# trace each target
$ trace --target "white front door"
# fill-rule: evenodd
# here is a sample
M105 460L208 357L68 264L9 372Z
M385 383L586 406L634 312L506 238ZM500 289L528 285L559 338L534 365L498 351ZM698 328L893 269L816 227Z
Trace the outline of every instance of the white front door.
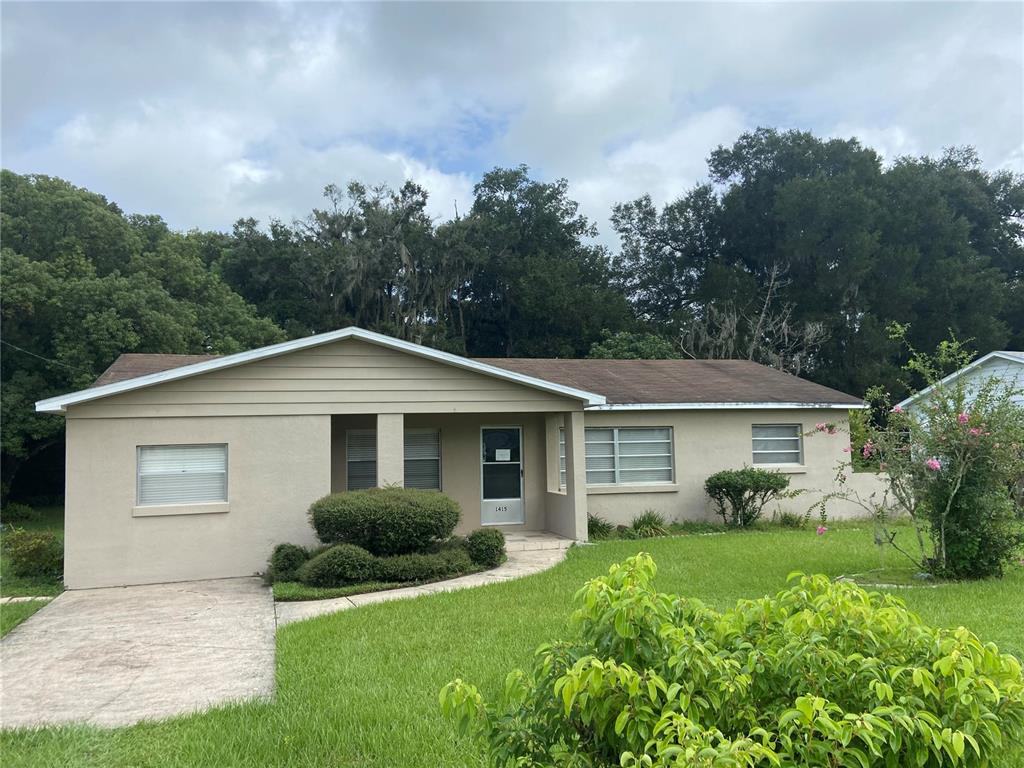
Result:
M520 524L525 523L522 487L522 436L520 427L483 427L481 433L481 524L488 525Z

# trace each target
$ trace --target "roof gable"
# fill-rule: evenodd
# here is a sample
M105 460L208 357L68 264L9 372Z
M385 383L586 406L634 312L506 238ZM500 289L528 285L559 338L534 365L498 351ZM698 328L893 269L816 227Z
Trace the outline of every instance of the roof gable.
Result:
M281 343L237 354L198 360L181 365L182 359L195 356L173 356L176 360L168 360L162 356L141 356L130 358L122 365L115 363L88 389L38 401L35 406L38 412L62 413L68 406L92 401L119 394L284 355L346 339L353 339L395 350L543 391L583 401L587 405L605 404L605 398L599 394L541 379L531 376L355 327L340 330ZM130 368L133 363L153 371L117 381L120 372ZM172 367L163 367L169 362Z
M1014 365L1024 366L1024 352L1005 350L991 352L980 357L966 366L946 376L938 382L903 400L898 405L902 407L908 407L927 396L936 386L944 385L960 377L974 372L992 361L1004 361Z

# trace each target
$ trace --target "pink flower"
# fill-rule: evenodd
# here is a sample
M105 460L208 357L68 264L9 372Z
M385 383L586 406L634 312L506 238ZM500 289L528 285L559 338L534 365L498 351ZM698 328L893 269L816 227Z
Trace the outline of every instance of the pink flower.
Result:
M834 425L830 424L827 427L827 434L832 435L838 434L837 433L837 429Z
M821 422L815 425L815 431L821 432L826 430L827 426L825 423Z
M925 461L925 465L928 469L933 471L937 471L941 470L941 462L935 458L931 458Z
M843 448L843 452L846 453L850 453L852 452L852 448L849 446L847 446Z
M966 424L969 420L969 415L965 412L963 412L958 415L957 419L958 423L962 424Z
M981 430L978 428L972 428L968 430L969 434L973 436L977 436L981 434Z
M894 406L893 406L891 410L892 413L900 414L904 412L903 408L898 404Z
M816 535L820 536L824 535L827 531L828 529L827 527L823 525L819 525L816 530Z
M866 441L862 449L862 457L866 459L871 457L875 449L871 441Z

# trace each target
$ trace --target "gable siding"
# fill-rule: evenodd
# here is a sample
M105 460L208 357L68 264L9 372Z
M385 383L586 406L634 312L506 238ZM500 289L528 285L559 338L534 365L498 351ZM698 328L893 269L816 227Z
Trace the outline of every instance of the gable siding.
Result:
M342 340L331 344L237 366L69 407L69 418L107 418L201 416L340 414L378 413L579 410L583 405L578 401L395 350L355 340Z
M968 398L972 397L982 383L993 377L999 378L1006 387L1018 390L1013 399L1019 405L1024 407L1024 361L1018 361L995 357L962 375L965 381ZM909 406L911 410L919 409L925 405L931 397L928 393Z

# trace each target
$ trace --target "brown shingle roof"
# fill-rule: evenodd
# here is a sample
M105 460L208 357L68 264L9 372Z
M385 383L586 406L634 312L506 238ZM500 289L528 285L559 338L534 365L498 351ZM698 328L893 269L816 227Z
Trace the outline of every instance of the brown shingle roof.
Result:
M146 375L160 372L216 358L217 355L146 354L142 353L126 353L119 356L97 379L90 387L96 387L114 383Z
M819 403L860 405L863 401L853 396L750 361L740 360L621 360L587 359L485 358L480 361L510 370L604 395L609 403L625 404L704 403Z
M717 403L780 403L860 405L862 401L855 397L749 361L739 360L630 360L507 358L476 358L481 362L508 370L602 395L612 404ZM122 354L97 380L93 386L109 384L215 358L214 355L133 354Z

